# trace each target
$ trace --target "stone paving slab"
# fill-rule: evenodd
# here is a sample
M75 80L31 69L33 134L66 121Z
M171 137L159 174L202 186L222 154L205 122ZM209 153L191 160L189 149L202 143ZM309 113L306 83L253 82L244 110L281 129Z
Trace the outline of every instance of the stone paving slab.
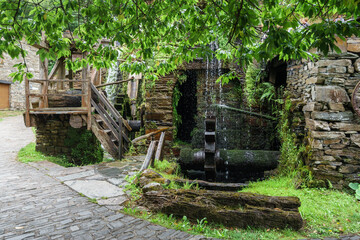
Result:
M0 139L4 140L0 146L0 239L121 239L181 239L202 239L202 236L196 236L155 225L147 221L113 211L110 207L100 205L89 202L88 198L81 196L59 180L51 176L48 172L55 172L44 169L40 171L28 164L19 163L15 160L17 151L35 139L30 128L24 128L22 116L3 119L0 123Z
M65 181L64 184L65 184L76 191L83 194L88 197L91 198L99 199L104 198L108 198L120 196L125 194L122 189L111 184L106 181L90 180L75 180L73 181Z

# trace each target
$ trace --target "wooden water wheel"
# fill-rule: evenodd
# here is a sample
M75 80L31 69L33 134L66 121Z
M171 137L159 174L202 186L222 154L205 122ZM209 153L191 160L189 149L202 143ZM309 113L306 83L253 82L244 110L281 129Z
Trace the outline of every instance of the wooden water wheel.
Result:
M354 110L357 114L359 117L360 115L360 80L356 85L353 91L352 96L351 102Z

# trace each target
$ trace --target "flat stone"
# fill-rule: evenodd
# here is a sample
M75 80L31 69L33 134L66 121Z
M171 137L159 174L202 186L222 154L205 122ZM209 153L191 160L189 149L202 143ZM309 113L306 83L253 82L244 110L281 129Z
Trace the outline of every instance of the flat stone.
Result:
M312 93L313 99L314 101L325 102L345 103L350 102L350 99L345 89L341 87L337 86L315 86Z
M101 205L121 205L128 200L128 198L124 196L121 196L113 198L101 199L97 200L98 204Z
M122 175L122 171L118 168L105 168L103 169L99 169L98 172L102 175L106 176L107 177L113 177L111 178L117 177Z
M345 111L344 105L341 103L336 103L330 102L329 105L330 110L343 112L344 111Z
M318 63L318 67L326 67L331 65L334 66L343 66L348 67L346 66L351 66L352 64L351 60L345 59L342 59L338 60L319 60Z
M360 170L360 166L354 165L343 165L345 166L341 166L339 170L340 173L346 173L344 174L350 173L354 173L359 171Z
M330 131L330 128L328 123L324 121L320 121L314 120L307 118L305 119L306 125L306 127L312 130L317 130Z
M360 131L360 124L347 123L337 122L335 123L331 123L330 125L331 129L334 129L342 131Z
M315 102L309 102L303 107L302 111L307 112L317 111L321 110L322 106L322 104Z
M345 136L346 135L342 132L323 132L315 131L311 131L311 135L313 138L320 139L333 139L344 138Z
M71 180L78 179L91 176L95 174L94 170L89 170L91 171L85 171L72 174L58 177L56 178L59 179L61 181L67 181Z
M347 41L347 51L352 52L360 53L360 38L349 38Z
M314 139L311 143L311 147L315 149L323 149L323 145L321 141L319 140Z
M356 60L354 64L355 70L358 72L360 72L360 58Z
M311 116L313 119L331 121L337 121L341 122L342 121L351 121L353 118L353 113L350 111L347 111L343 112L312 112Z
M151 183L145 185L142 189L143 192L145 193L151 191L158 191L162 189L163 189L160 183L155 182L151 182Z
M98 199L104 197L109 197L107 198L114 197L124 195L124 194L123 190L105 181L91 180L77 180L73 181L67 181L64 183L76 191L83 194L88 197L90 198L94 198Z
M106 180L115 185L119 185L123 183L124 181L124 179L122 178L109 178Z
M341 139L326 139L328 140L324 140L323 142L326 146L327 145L333 144L340 143Z
M343 149L339 150L333 149L327 149L329 150L325 150L325 154L335 156L351 157L354 158L360 158L360 151L356 151L351 149Z
M360 134L352 134L350 137L351 141L359 147L360 147Z

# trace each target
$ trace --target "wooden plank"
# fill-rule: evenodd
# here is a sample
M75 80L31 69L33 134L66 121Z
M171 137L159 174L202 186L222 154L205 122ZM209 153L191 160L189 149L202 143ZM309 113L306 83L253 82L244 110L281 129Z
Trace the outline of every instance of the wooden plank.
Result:
M26 127L30 127L31 126L30 117L30 111L29 113L30 108L30 104L29 95L30 91L29 86L29 82L27 77L25 77L25 94L26 108L25 119L25 123Z
M162 152L164 144L165 136L166 132L162 132L160 137L157 149L155 156L155 160L162 160Z
M197 180L179 179L175 179L174 181L182 185L187 184L192 184L197 185L201 188L203 188L209 190L228 191L237 191L242 189L248 186L248 184L244 183L227 183L209 182L201 180Z
M97 104L91 99L91 103L93 107L94 106L96 110L107 125L114 134L115 138L116 137L118 141L118 127L116 123L112 117L108 114L102 106Z
M36 114L34 115L43 114L45 115L46 114L87 114L87 111L32 111L31 114Z
M119 142L118 143L118 153L120 161L122 159L123 151L123 143L122 139L123 141L122 132L122 124L123 126L122 121L120 117L118 123L119 128L118 137Z
M59 59L55 62L55 64L52 69L49 75L48 76L49 79L53 79L56 72L57 72L59 65L60 64Z
M140 172L141 172L146 169L150 166L152 161L155 148L156 144L156 141L151 141L151 142L148 149L147 154L144 161L142 166L140 170Z
M87 129L90 130L91 128L91 118L92 120L91 115L91 89L90 85L91 83L90 79L89 79L87 87L87 104L88 112L87 125Z
M59 93L30 93L29 96L34 97L38 97L53 96L89 96L86 94L69 94L63 93L65 94Z
M29 109L32 111L87 111L87 108L77 107L61 107L59 108L39 108Z
M58 74L57 78L62 79L66 78L65 77L65 61L64 63L65 58L63 57L62 56L59 60ZM64 82L62 81L57 83L57 87L58 91L59 89L63 90L64 88Z
M133 143L137 142L143 139L145 139L149 137L164 131L172 130L176 128L174 127L164 127L166 128L162 128L153 132L146 134L132 140L132 144Z
M81 80L67 79L29 79L29 82L39 82L37 83L45 82L47 81L52 83L61 82L88 82L85 80L86 81Z

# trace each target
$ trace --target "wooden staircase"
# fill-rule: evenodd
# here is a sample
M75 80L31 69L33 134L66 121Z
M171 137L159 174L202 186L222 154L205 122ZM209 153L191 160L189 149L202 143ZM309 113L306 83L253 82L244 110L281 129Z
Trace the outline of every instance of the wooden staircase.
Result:
M108 100L102 92L98 91L96 87L92 83L90 84L91 90L91 104L93 111L91 125L91 129L101 143L104 147L106 151L108 151L113 158L117 159L121 159L123 155L128 149L128 147L131 142L128 137L128 133L132 130L130 126L126 120L125 120Z

